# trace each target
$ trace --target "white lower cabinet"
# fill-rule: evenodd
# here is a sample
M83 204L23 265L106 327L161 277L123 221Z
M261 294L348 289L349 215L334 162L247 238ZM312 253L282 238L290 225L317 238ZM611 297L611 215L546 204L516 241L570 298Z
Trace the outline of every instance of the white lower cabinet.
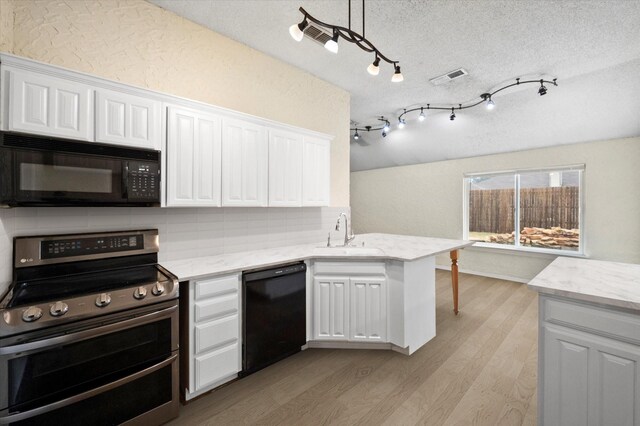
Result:
M540 309L539 406L539 424L550 426L640 425L640 342L636 341L640 318L634 318L623 312L611 311L579 303L567 302L540 297ZM625 329L632 333L624 334ZM574 324L581 329L573 328ZM617 335L611 334L613 329Z
M329 265L328 270L321 264L317 264L322 268L322 275L315 275L313 283L313 308L314 340L335 341L341 341L387 342L387 288L385 276L347 275L335 276L329 275L332 268L337 273L344 273L345 265L349 268L348 264L337 264ZM353 270L358 271L358 264L353 264Z
M190 282L188 295L189 301L189 346L188 351L189 363L189 382L185 400L195 397L236 377L241 368L241 340L240 289L241 277L239 273L210 278Z
M350 279L350 289L351 293L350 302L350 337L352 341L376 341L385 342L386 338L387 320L386 287L384 278L360 277Z
M314 336L316 340L349 340L349 289L350 281L348 277L332 277L330 278L314 278L314 319L315 329Z

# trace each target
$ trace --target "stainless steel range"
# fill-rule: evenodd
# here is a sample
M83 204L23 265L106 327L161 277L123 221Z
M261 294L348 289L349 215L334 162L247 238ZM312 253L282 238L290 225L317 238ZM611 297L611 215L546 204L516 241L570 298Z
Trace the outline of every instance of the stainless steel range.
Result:
M0 424L63 424L68 425L160 424L178 415L178 281L157 263L158 230L135 231L14 238L13 282L0 305Z

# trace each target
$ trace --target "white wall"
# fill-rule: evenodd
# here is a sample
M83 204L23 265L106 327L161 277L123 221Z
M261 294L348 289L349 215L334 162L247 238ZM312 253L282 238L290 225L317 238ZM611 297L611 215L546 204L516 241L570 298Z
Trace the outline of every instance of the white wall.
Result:
M384 232L461 239L463 234L463 174L470 172L497 171L518 168L531 168L585 163L585 237L587 255L592 258L640 264L640 138L628 138L478 157L357 172L351 173L351 207L355 232ZM529 280L555 258L551 255L508 253L494 249L470 248L462 251L460 264L461 270L473 271L482 274L511 277L523 281ZM448 265L448 259L444 255L438 259L438 265Z

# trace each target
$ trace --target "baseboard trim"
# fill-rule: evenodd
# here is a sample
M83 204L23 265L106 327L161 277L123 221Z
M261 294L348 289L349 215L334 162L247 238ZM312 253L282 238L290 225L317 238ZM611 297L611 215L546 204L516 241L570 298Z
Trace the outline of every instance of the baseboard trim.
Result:
M401 348L393 344L389 343L359 342L331 341L308 341L306 345L301 348L304 349L311 348L334 349L362 349L385 350L391 350L408 355L408 348Z
M525 278L507 275L482 272L459 268L459 272L467 274L480 276L504 280L517 282L527 284L530 280ZM436 265L436 269L451 271L451 265Z

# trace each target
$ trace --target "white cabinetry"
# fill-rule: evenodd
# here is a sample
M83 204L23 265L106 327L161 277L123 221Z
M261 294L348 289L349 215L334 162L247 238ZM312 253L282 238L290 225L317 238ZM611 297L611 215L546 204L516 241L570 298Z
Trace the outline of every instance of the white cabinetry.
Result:
M246 121L227 118L223 120L222 153L222 206L266 206L268 202L268 142L267 133L264 127Z
M269 206L286 207L296 207L302 205L302 187L303 153L302 136L296 133L274 130L269 130Z
M555 298L540 296L539 399L539 424L568 426L577 425L640 425L640 339L640 317L626 312Z
M349 298L350 294L349 290L350 282L348 277L314 278L314 338L317 340L349 340Z
M303 138L303 169L302 202L303 206L329 206L330 181L330 140L306 136Z
M167 158L167 206L221 206L221 119L216 115L189 109L169 106L168 111Z
M3 67L3 78L9 77L9 98L4 100L8 113L7 130L89 141L94 139L93 89L87 85L54 77L44 74Z
M159 101L106 89L98 88L95 93L96 99L96 141L106 143L160 150L161 146L161 102Z
M346 341L387 342L387 290L386 279L384 275L385 265L381 263L318 262L314 264L313 317L314 339L327 341L342 340Z
M199 280L189 283L189 346L188 350L189 382L186 399L192 398L226 382L236 377L241 368L240 287L241 278L238 273L225 276Z
M350 288L351 292L350 301L350 337L352 341L386 341L387 320L386 289L385 278L366 277L350 278Z

